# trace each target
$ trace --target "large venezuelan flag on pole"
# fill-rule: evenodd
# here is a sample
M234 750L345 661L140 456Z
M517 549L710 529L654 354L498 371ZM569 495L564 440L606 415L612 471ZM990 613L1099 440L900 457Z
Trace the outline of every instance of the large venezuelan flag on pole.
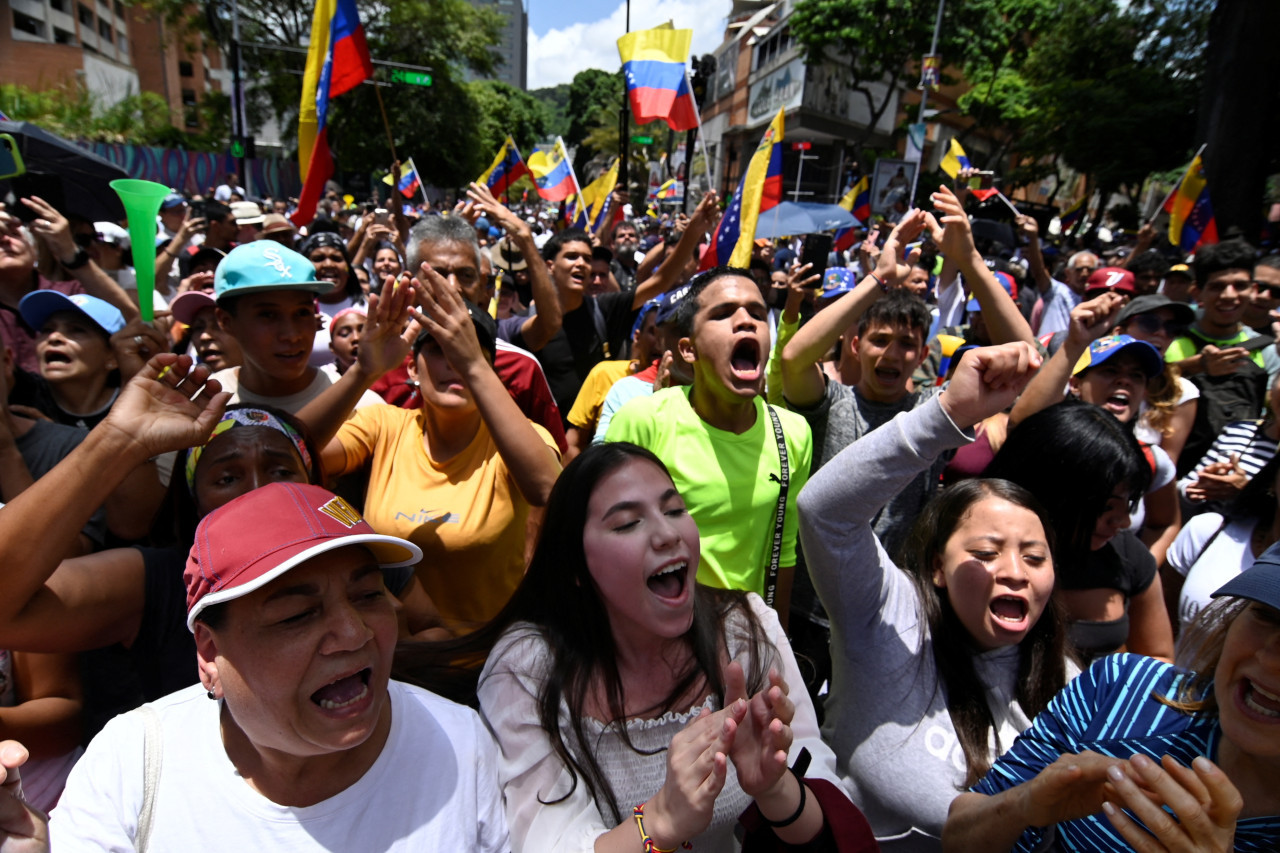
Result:
M1215 219L1210 200L1201 153L1197 153L1177 187L1164 203L1163 210L1170 214L1168 236L1171 243L1180 247L1183 252L1190 252L1203 243L1218 243L1218 237Z
M778 112L753 155L734 195L716 230L699 266L703 270L722 265L745 268L749 265L759 215L777 206L782 198L782 147L785 107Z
M502 194L515 182L528 173L528 169L512 137L508 135L488 170L477 179L477 183L485 184L495 196Z
M372 63L355 0L316 0L304 78L299 117L299 165L304 184L292 221L299 227L310 223L326 183L333 175L334 165L327 134L327 114L330 101L357 86L373 74Z
M638 125L661 119L665 120L671 129L678 131L690 130L699 124L686 69L693 30L673 28L668 24L661 27L627 33L617 41L632 112Z
M577 190L568 156L558 136L550 151L535 151L528 160L528 168L534 179L538 194L543 199L549 201L563 201Z

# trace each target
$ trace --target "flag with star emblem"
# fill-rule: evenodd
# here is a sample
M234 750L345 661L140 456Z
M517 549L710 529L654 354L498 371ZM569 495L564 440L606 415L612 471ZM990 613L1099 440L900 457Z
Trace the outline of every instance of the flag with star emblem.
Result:
M630 32L617 40L631 108L637 123L641 125L662 118L672 130L685 131L697 127L699 122L686 67L692 38L692 29L675 29L669 24L652 29Z
M1162 209L1170 214L1168 236L1171 243L1180 247L1183 252L1193 251L1200 243L1218 243L1216 222L1210 201L1201 153L1197 153L1176 189L1165 201Z
M777 206L782 198L782 145L785 109L781 107L753 155L733 197L713 235L710 244L704 253L699 268L704 270L721 265L745 268L749 265L757 224L760 214Z

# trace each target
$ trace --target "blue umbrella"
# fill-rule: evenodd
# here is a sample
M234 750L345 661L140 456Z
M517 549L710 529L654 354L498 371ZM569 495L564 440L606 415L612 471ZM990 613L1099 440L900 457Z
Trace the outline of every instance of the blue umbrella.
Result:
M838 205L808 202L782 202L774 208L762 213L757 223L756 238L772 238L830 231L861 224L850 212Z

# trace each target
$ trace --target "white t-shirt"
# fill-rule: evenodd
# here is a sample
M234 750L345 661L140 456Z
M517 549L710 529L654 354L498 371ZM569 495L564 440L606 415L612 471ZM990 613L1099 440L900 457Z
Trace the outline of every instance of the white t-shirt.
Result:
M1155 467L1150 484L1147 490L1148 495L1173 482L1176 473L1175 466L1167 452L1157 445L1150 446L1155 462ZM1130 529L1136 534L1141 532L1145 518L1145 498L1131 514Z
M1200 610L1211 602L1211 594L1225 583L1253 565L1255 558L1250 547L1251 538L1257 522L1252 518L1231 521L1223 527L1223 515L1207 511L1188 520L1169 548L1166 557L1167 563L1185 579L1179 596L1178 615L1180 624L1185 627L1193 620Z
M1152 445L1161 445L1164 436L1150 425L1149 420L1151 407L1145 399L1140 405L1138 420L1134 427L1134 435L1141 442ZM1198 387L1184 377L1178 376L1179 398L1177 405L1179 407L1196 400L1200 397L1200 391Z
M336 381L333 375L317 368L316 376L306 389L293 395L278 397L266 397L241 388L238 381L239 367L231 367L218 372L211 377L220 381L223 390L232 393L230 404L243 403L258 405L269 405L294 415ZM365 390L356 405L356 409L371 405L386 405L385 401L373 392Z
M389 690L392 712L391 730L381 754L360 780L338 794L310 807L287 807L276 804L255 791L238 773L223 747L219 722L221 702L210 701L198 684L153 703L161 724L162 764L156 795L150 847L153 851L507 851L509 842L496 770L497 752L476 712L409 685L391 681ZM58 851L133 851L144 786L144 722L136 710L112 720L94 740L71 775L61 801L51 817L51 848Z

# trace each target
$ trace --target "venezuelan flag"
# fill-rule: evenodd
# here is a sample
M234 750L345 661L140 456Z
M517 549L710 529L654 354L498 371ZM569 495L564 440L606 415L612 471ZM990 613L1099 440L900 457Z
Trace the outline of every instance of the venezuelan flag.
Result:
M1185 252L1193 251L1201 243L1218 243L1218 237L1215 219L1211 204L1201 156L1198 152L1176 189L1164 203L1163 210L1170 214L1168 237L1171 242Z
M864 225L870 218L870 177L864 175L841 199L838 204L853 214ZM852 247L856 240L856 230L852 227L838 229L834 236L834 247L836 251L844 251Z
M325 184L334 174L334 162L328 142L327 113L331 99L340 96L373 75L372 64L355 0L317 0L314 11L299 114L299 163L304 182L297 209L290 219L300 227L310 223Z
M528 160L528 168L534 179L538 194L542 199L550 201L561 201L574 194L576 189L567 153L558 139L550 151L535 151Z
M775 207L780 203L782 194L782 147L785 107L778 112L751 158L746 171L702 258L699 269L704 270L720 265L746 268L750 261L756 227L760 214Z
M477 183L484 183L495 196L504 193L514 183L528 173L528 168L512 138L509 134L490 167L478 178Z
M402 164L401 175L397 188L406 197L411 198L420 186L420 179L411 157ZM389 173L382 178L383 183L389 185L393 183L392 173Z
M618 159L615 159L609 168L594 181L583 188L573 223L574 227L585 229L596 229L604 224L608 201L616 186L618 178Z
M1086 210L1086 203L1089 196L1083 196L1064 210L1059 216L1060 228L1064 232L1073 227L1082 220Z
M940 163L940 168L954 180L961 170L971 168L971 164L963 148L956 139L952 137L948 152Z
M692 37L692 29L673 29L669 23L661 27L627 33L617 41L632 111L638 124L643 124L660 119L664 119L672 130L683 131L699 126L697 110L692 95L686 68Z

